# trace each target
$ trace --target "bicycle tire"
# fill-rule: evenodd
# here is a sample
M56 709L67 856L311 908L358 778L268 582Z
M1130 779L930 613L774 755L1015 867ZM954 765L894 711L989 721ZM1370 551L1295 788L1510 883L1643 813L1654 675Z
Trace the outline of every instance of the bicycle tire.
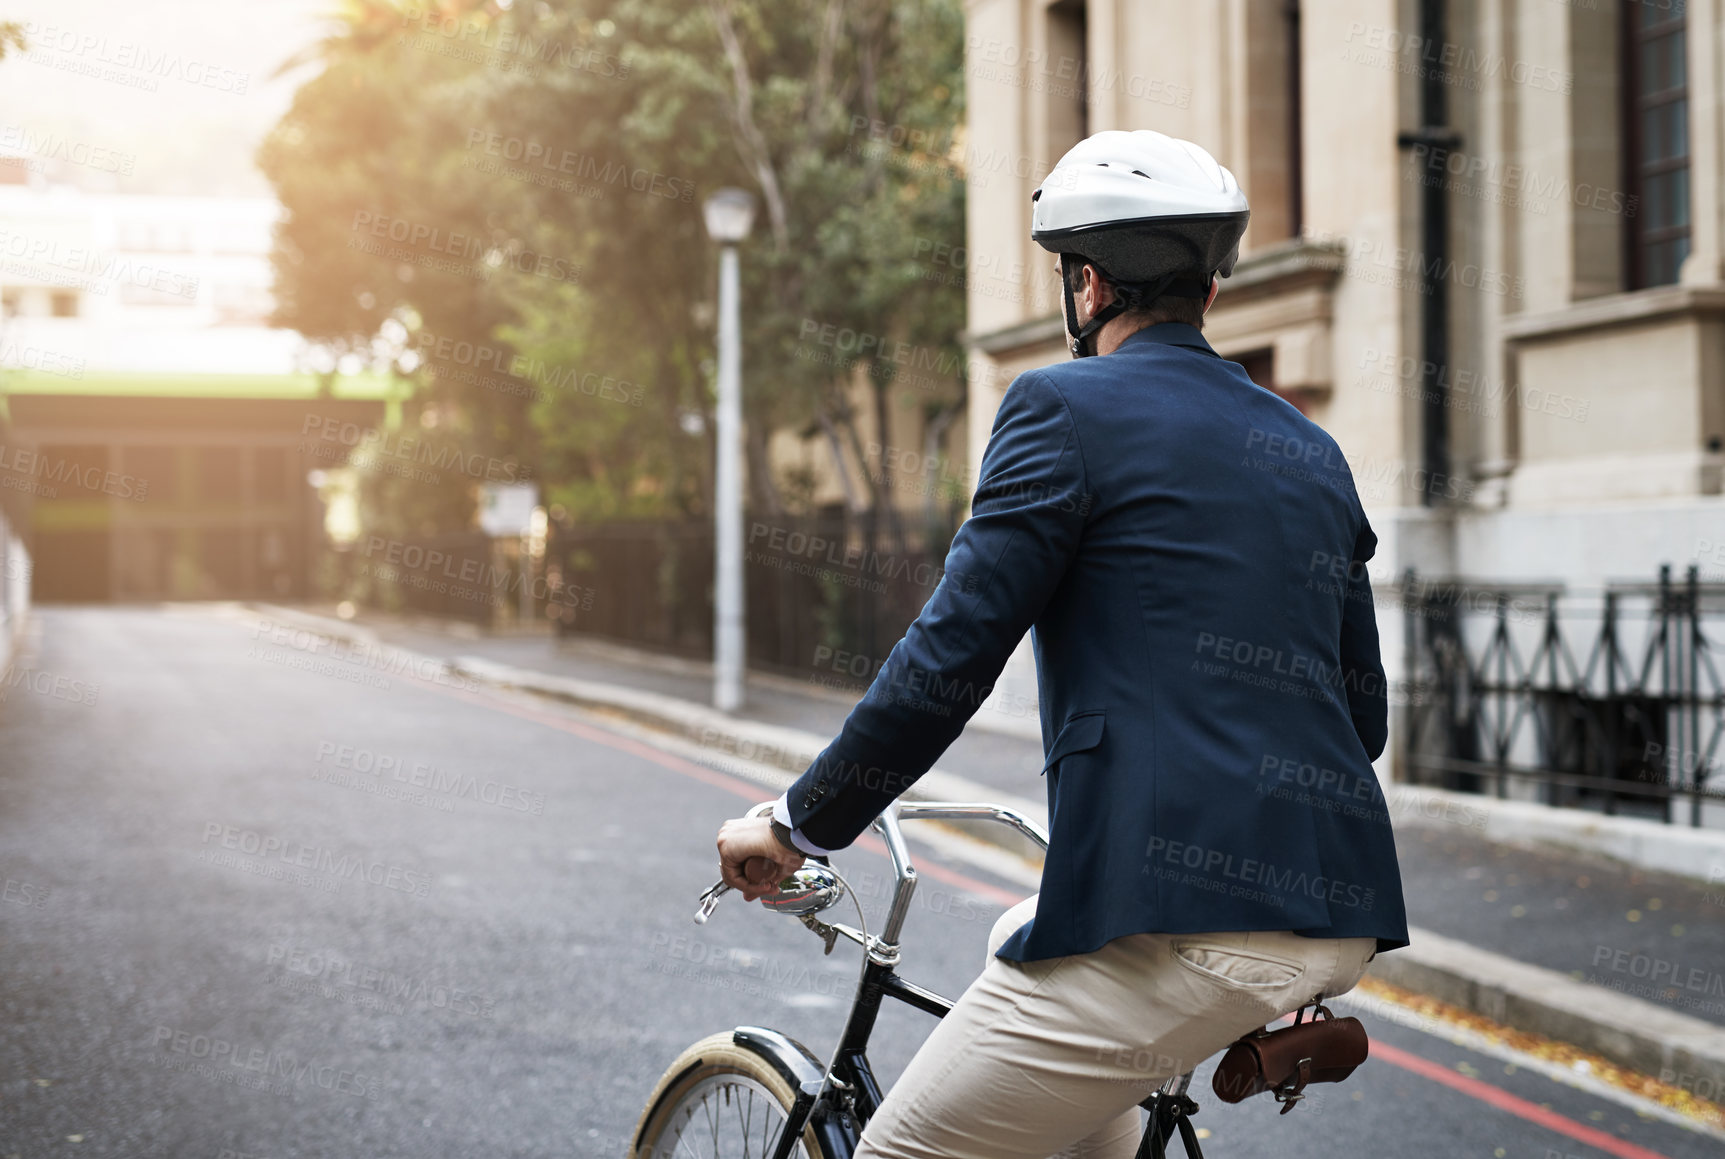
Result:
M664 1072L647 1101L632 1137L628 1159L659 1159L663 1156L687 1157L691 1150L702 1159L722 1159L772 1154L766 1141L776 1141L777 1132L759 1129L770 1124L775 1111L780 1128L798 1092L769 1058L748 1043L737 1041L734 1030L708 1036L685 1050ZM800 1149L791 1151L795 1159L843 1159L826 1148L812 1123L805 1129ZM672 1146L671 1140L686 1140L694 1126L703 1130L702 1146Z

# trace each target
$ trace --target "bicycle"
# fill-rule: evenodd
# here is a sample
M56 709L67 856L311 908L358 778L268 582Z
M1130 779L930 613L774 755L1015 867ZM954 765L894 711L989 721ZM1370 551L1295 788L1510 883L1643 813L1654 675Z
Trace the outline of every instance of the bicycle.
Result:
M901 801L884 812L871 826L885 842L894 872L894 887L881 935L869 936L860 903L856 903L860 928L820 921L816 915L842 901L849 892L841 875L826 865L811 861L760 901L769 909L794 916L823 939L829 954L841 936L865 949L859 984L836 1049L825 1067L798 1041L768 1027L744 1026L707 1037L684 1051L664 1072L647 1101L632 1138L630 1159L849 1159L883 1096L865 1052L884 998L892 998L940 1018L953 1009L951 1000L899 977L899 936L918 880L898 820L987 820L1011 825L1046 851L1049 837L1041 827L1015 811L997 805ZM1203 1159L1189 1118L1199 1107L1187 1095L1191 1071L1168 1080L1140 1104L1150 1112L1138 1159L1162 1159L1176 1130L1191 1159ZM721 884L703 894L696 922L704 922L725 890ZM749 810L753 816L771 810L769 804Z

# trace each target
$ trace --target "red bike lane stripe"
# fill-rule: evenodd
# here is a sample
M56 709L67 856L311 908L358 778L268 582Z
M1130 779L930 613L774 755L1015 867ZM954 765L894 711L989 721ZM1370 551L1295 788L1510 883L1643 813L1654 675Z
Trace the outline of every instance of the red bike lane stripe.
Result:
M663 768L730 792L754 804L761 803L762 786L668 753L642 742L561 715L545 712L490 696L427 681L417 681L423 685L479 706L497 710L553 728L656 764ZM1029 894L1016 894L935 863L925 863L917 867L918 874L971 893L1005 907L1015 905ZM884 843L872 835L863 835L855 845L881 856L888 856Z
M1664 1155L1585 1125L1477 1079L1463 1075L1441 1064L1385 1044L1373 1042L1370 1047L1370 1058L1386 1062L1443 1085L1539 1126L1564 1135L1622 1159L1668 1159Z
M1620 1139L1437 1063L1381 1042L1371 1044L1370 1057L1408 1071L1549 1130L1623 1159L1669 1159L1663 1154ZM556 714L542 712L495 698L428 682L421 683L471 703L515 715L654 763L665 769L727 791L753 804L760 802L761 786L670 754L639 741ZM917 872L1008 907L1024 897L936 864L919 865ZM888 854L882 841L866 835L857 844L882 857Z

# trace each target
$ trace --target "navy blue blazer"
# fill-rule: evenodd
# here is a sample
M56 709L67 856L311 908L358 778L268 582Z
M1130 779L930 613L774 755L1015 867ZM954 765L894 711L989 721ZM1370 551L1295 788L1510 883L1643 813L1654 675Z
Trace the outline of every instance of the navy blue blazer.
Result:
M1330 435L1213 351L1195 327L1169 322L1133 333L1114 353L1029 371L1013 381L998 411L969 518L954 537L943 578L835 739L787 793L793 825L816 846L844 848L943 754L988 693L1025 630L1032 632L1039 682L1051 835L1036 916L998 951L1019 962L1082 953L1130 933L1281 930L1322 937L1376 936L1380 951L1408 944L1399 870L1386 802L1371 765L1387 743L1387 697L1366 566L1376 545L1344 457Z

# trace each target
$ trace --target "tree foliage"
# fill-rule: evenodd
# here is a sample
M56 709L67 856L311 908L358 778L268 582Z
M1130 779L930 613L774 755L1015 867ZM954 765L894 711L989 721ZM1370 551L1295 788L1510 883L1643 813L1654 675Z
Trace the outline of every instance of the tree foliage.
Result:
M742 246L745 404L755 505L771 510L784 502L766 461L770 432L826 430L854 451L865 450L846 383L864 373L879 417L893 400L895 362L810 341L811 328L830 327L935 353L946 374L913 396L930 413L962 406L962 280L929 268L931 247L963 243L963 171L949 161L962 119L962 14L957 0L536 0L452 0L405 9L386 0L346 0L335 33L310 55L316 66L260 157L288 212L277 243L279 319L339 355L386 361L415 380L440 429L530 463L575 519L694 515L709 507L715 255L701 220L702 198L724 184L747 188L761 204L754 235ZM888 463L878 456L854 487L882 509ZM406 224L410 244L370 245L381 220ZM457 358L461 343L495 352L485 368ZM455 510L420 502L430 523L456 523ZM377 339L391 318L406 332L394 346ZM461 261L444 252L459 233Z

